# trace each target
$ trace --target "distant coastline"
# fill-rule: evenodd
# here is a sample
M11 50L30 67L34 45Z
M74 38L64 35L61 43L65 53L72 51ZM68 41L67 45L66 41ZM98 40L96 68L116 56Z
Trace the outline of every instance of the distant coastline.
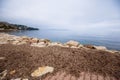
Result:
M15 31L20 30L40 30L37 28L29 27L25 25L16 24L12 24L7 22L0 22L0 32Z

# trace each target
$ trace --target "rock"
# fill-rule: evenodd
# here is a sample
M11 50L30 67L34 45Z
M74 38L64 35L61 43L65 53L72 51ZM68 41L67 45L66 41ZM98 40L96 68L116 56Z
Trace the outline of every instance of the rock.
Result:
M4 60L6 58L4 57L0 57L0 60Z
M14 45L16 45L20 42L18 41L13 41L12 44Z
M23 41L16 44L19 45L27 44L27 42Z
M40 67L37 69L32 73L31 74L32 77L39 77L48 73L52 73L54 69L53 67L46 66L44 67Z
M21 78L17 78L15 79L10 79L13 80L21 80Z
M32 43L38 43L39 41L39 39L35 38L33 38L29 41Z
M31 46L42 47L46 47L47 44L43 42L38 42L40 43L32 43Z
M84 47L92 49L96 49L93 45L87 44L82 46L84 46Z
M63 47L63 45L61 43L57 42L51 42L53 43L49 43L48 46L58 46Z
M62 48L63 47L69 48L69 45L63 44Z
M47 39L40 39L39 42L50 43L51 43L51 41Z
M113 50L106 50L108 49L104 50L111 53L120 53L119 51Z
M37 46L39 44L35 43L33 43L29 46Z
M4 70L4 71L0 73L0 80L3 80L6 76L7 74L7 70Z
M79 47L72 46L69 48L77 48Z
M4 41L1 42L0 40L0 44L8 44L8 42L7 41L3 42Z
M29 38L30 37L24 36L19 37L23 40L29 40Z
M16 70L12 70L12 72L11 70L9 74L12 75L16 73Z
M23 78L25 79L21 79L24 80L30 80L27 78Z
M103 46L95 46L94 45L95 49L100 50L107 50L107 48Z
M69 47L73 46L78 47L79 46L79 42L71 40L67 42L64 44L69 46Z
M82 48L83 46L81 43L78 47L78 48Z

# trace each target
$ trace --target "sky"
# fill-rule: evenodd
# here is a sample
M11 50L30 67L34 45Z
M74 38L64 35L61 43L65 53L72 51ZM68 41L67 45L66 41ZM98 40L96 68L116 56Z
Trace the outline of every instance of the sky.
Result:
M42 28L62 29L66 29L73 30L77 32L82 31L87 31L96 32L100 30L105 32L110 31L119 31L120 33L120 0L0 0L0 21L4 21L12 23L22 24L35 27Z

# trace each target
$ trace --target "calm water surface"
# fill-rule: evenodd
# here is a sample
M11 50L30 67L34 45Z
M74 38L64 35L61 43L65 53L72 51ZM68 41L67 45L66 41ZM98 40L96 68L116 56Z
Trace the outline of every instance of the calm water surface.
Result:
M50 39L51 41L62 42L62 43L66 42L70 40L74 40L78 41L82 44L87 44L98 45L105 46L109 49L111 49L120 50L120 34L119 36L116 32L116 34L112 34L112 33L108 35L96 35L92 34L94 35L89 34L77 33L77 34L74 32L72 32L68 30L58 30L42 29L44 30L40 30L26 31L22 31L8 32L10 34L21 36L25 36L34 37L41 38Z

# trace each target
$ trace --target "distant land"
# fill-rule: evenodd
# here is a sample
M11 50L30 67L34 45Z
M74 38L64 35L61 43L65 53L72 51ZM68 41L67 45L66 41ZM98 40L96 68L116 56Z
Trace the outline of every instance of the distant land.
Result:
M37 28L29 27L25 25L16 24L12 24L7 22L0 22L0 31L10 31L23 30L40 30Z

